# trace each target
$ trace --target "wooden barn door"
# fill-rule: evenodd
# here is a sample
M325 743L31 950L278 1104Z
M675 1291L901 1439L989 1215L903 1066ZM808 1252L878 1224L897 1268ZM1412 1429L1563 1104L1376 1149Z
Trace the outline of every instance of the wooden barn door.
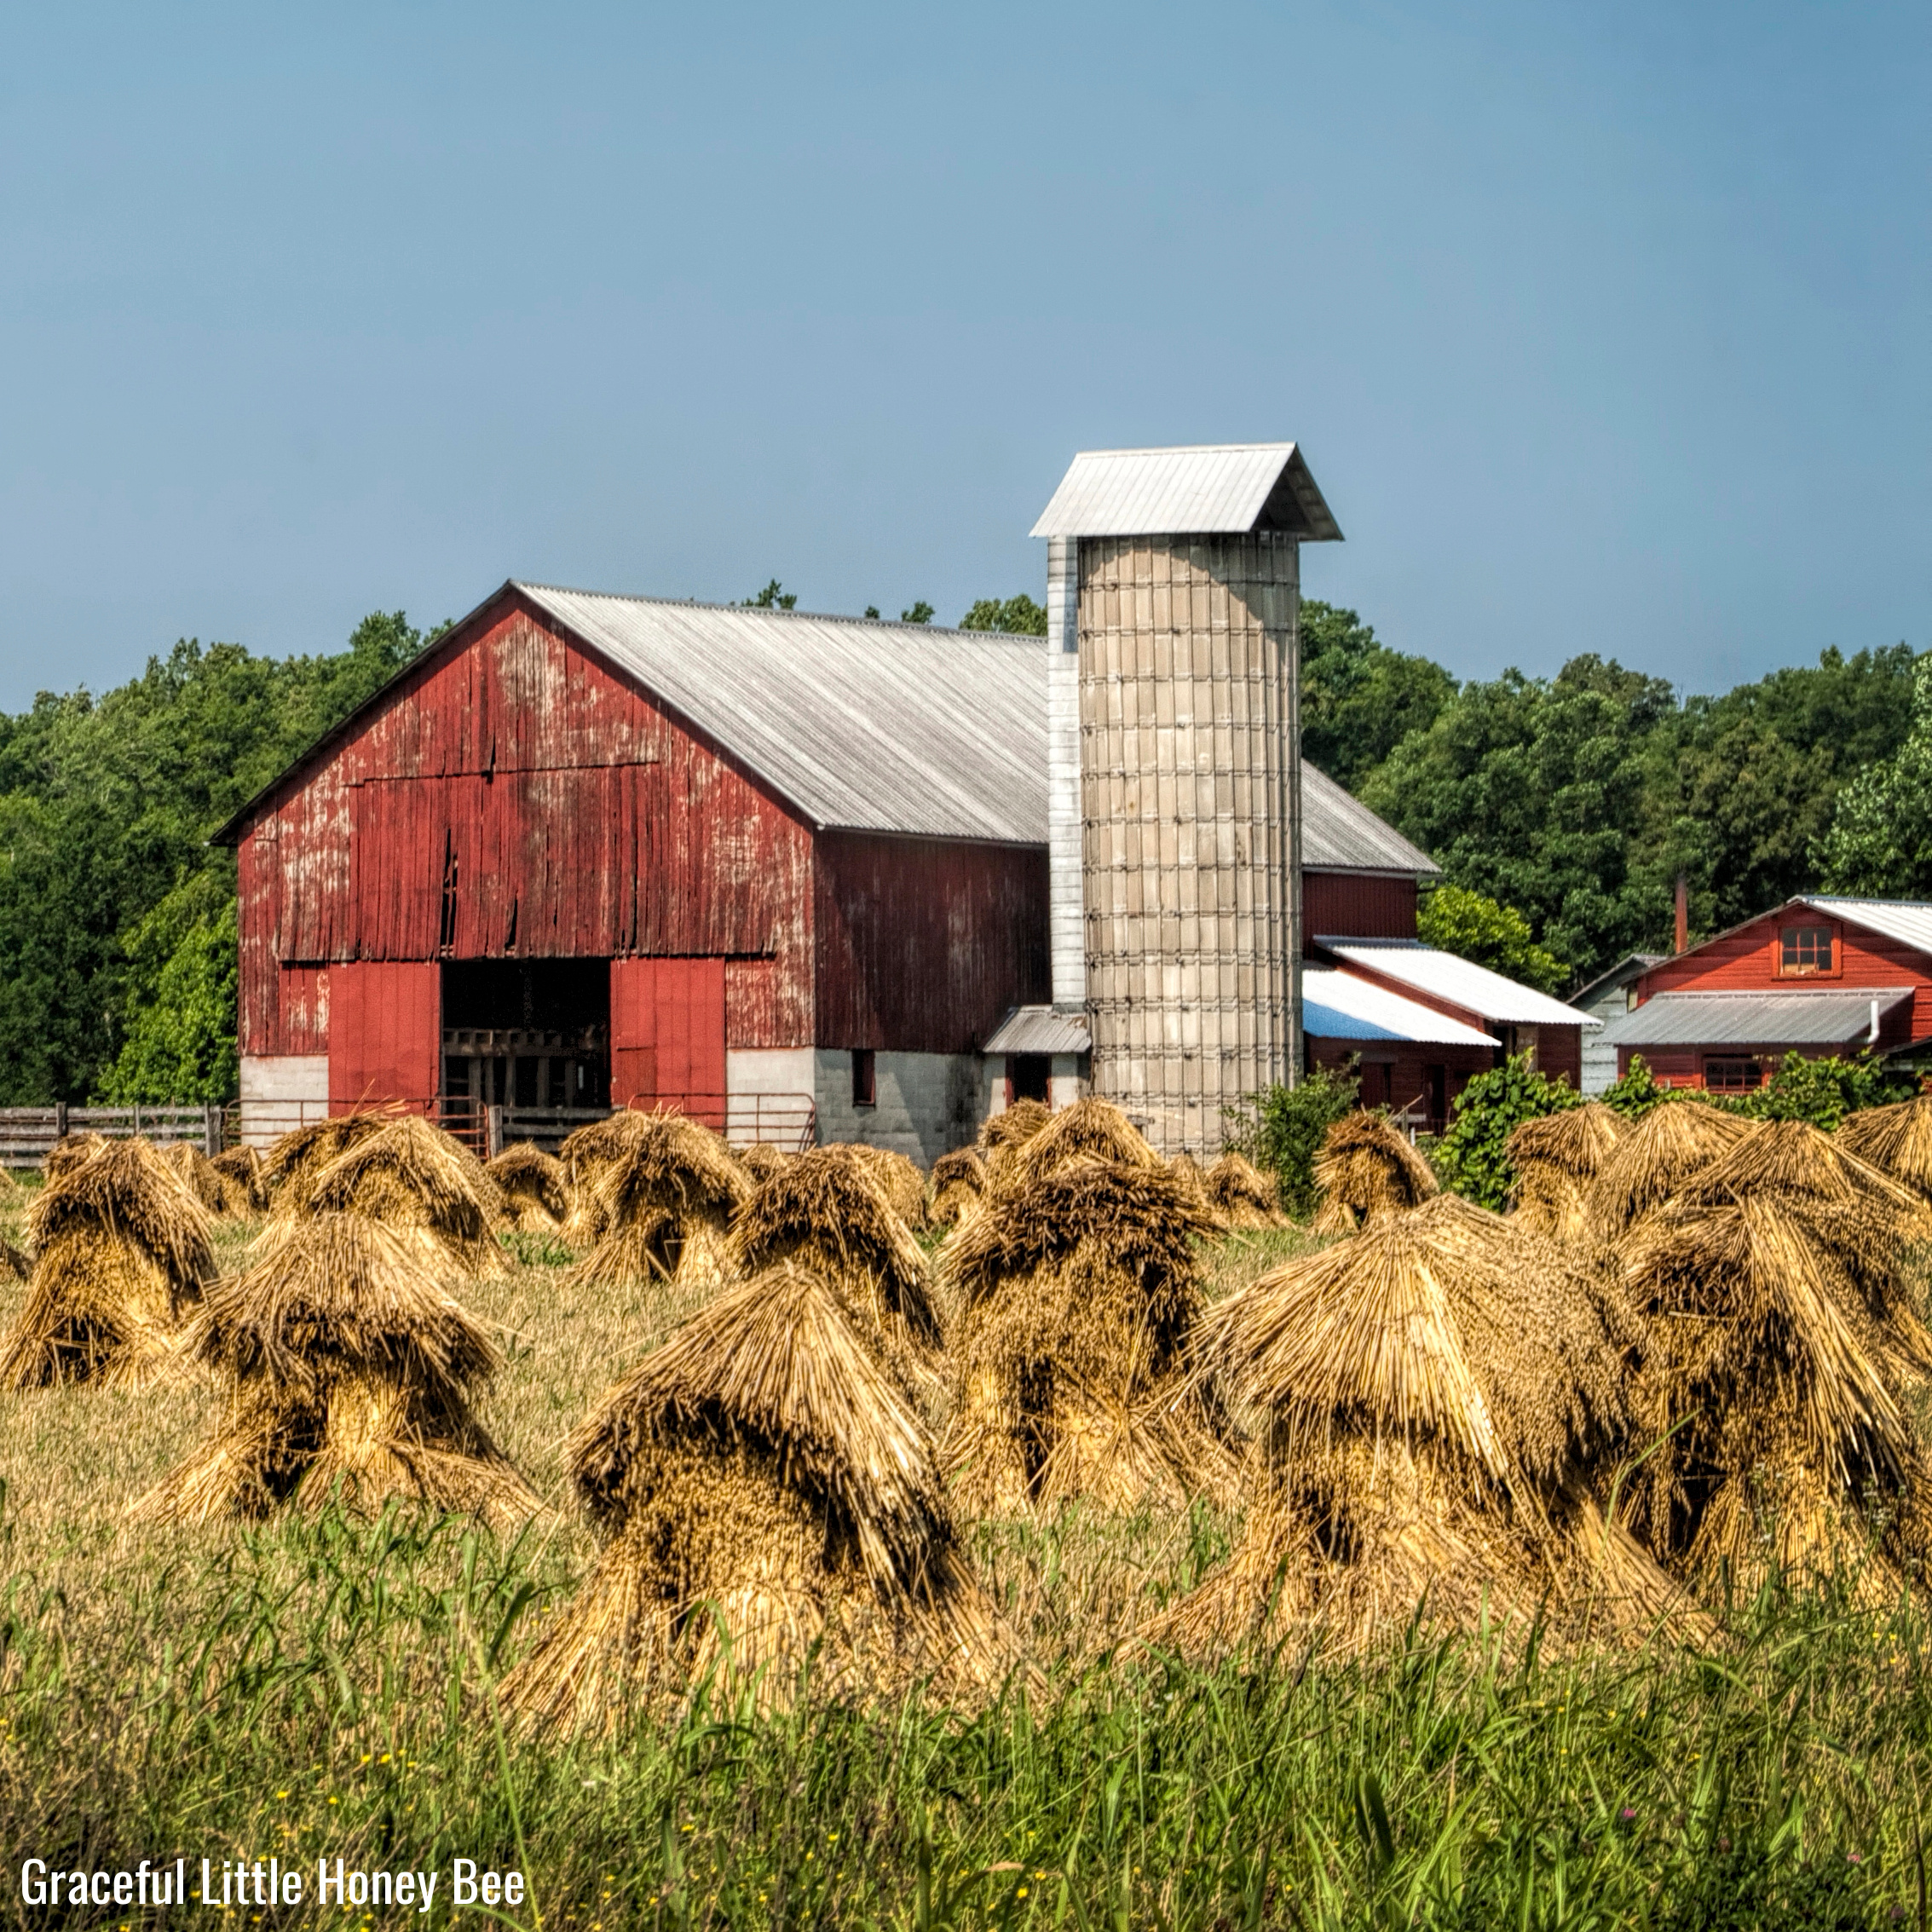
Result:
M721 958L623 958L612 962L610 1008L611 1100L614 1106L671 1107L723 1133L726 1125L724 960Z
M329 973L329 1102L332 1115L401 1100L416 1109L426 1109L438 1093L441 1070L441 968L436 962L349 962L331 966Z

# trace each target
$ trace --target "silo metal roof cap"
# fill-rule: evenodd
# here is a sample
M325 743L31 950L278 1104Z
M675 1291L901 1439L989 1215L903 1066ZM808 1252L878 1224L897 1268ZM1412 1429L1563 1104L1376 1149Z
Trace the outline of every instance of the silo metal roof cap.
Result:
M1295 443L1278 443L1081 452L1075 459L1030 533L1037 538L1234 534L1275 530L1309 541L1341 540L1342 533Z

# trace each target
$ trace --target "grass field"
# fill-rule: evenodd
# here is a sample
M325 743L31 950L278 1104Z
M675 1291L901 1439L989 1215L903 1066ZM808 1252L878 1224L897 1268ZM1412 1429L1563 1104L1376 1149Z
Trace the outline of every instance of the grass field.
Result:
M443 1869L457 1856L529 1874L534 1896L506 1917L528 1926L1507 1927L1928 1925L1923 1802L1932 1792L1932 1714L1923 1617L1770 1595L1727 1608L1723 1641L1707 1651L1505 1657L1480 1641L1402 1641L1354 1664L1295 1652L1199 1670L1109 1647L1223 1553L1235 1525L1208 1514L972 1526L981 1566L1029 1637L1049 1687L960 1715L912 1700L862 1710L806 1695L791 1714L761 1719L701 1694L678 1722L538 1745L502 1734L493 1687L585 1569L591 1547L562 1489L561 1439L617 1371L675 1324L663 1295L567 1294L534 1244L509 1279L467 1290L510 1358L485 1418L557 1513L505 1543L456 1520L319 1519L253 1531L124 1530L123 1509L211 1427L218 1397L198 1378L142 1393L68 1389L0 1398L0 1815L2 1918L19 1924L136 1923L127 1910L26 1906L17 1881L24 1857L89 1870L182 1857ZM1233 1237L1210 1258L1220 1287L1253 1272L1293 1237ZM346 1911L227 1913L222 1923L424 1923L412 1912Z

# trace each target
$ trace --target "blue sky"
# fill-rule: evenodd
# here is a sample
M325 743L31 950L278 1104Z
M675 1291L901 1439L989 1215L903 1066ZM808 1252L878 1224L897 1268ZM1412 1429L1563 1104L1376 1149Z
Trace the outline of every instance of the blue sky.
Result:
M1356 605L1387 639L1476 677L1594 650L1708 689L1838 644L1932 643L1932 10L1918 6L1370 4L1340 7L441 7L10 9L0 34L0 706L74 683L112 684L184 633L279 652L334 649L368 608L459 614L506 577L726 599L779 575L814 608L932 603L951 620L974 596L1042 590L1044 550L1024 533L1077 447L1289 437L1300 441L1349 539L1306 554L1306 590Z

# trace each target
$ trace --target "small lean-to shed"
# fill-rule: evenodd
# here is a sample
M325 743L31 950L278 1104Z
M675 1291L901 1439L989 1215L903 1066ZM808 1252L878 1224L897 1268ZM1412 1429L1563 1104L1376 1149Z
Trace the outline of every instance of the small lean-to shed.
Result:
M978 1048L1009 1007L1046 995L1042 656L1036 640L767 610L605 596L509 582L264 791L216 835L238 850L244 1132L262 1139L303 1114L383 1104L678 1104L744 1137L789 1138L814 1107L827 1137L875 1139L928 1158L969 1135L980 1111Z

